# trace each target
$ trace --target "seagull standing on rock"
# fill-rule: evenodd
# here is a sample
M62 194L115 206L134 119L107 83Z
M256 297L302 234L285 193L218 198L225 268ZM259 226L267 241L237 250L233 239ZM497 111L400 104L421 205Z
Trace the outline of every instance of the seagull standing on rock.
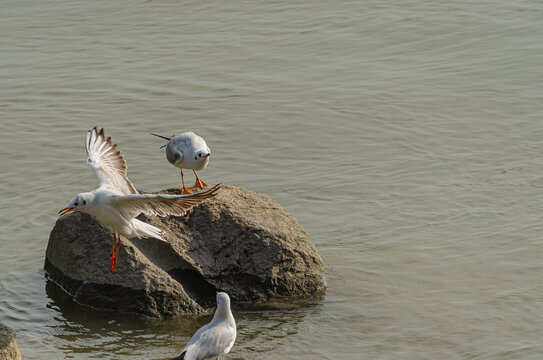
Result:
M193 336L177 357L170 360L218 360L220 356L226 354L231 350L236 338L236 324L230 309L230 297L224 292L218 292L216 296L217 302L217 308L214 316L211 322L199 329Z
M95 127L88 131L86 138L87 162L98 178L99 186L96 190L78 194L69 202L68 206L58 212L61 216L73 211L80 211L94 215L99 221L113 229L113 235L114 241L110 254L111 272L115 271L120 244L120 234L126 238L154 238L164 241L163 230L135 218L140 214L164 216L169 215L182 215L190 208L215 195L219 185L205 191L188 195L139 194L132 183L127 177L126 164L116 145L112 145L110 136L106 140L103 127L100 131Z
M208 165L210 154L210 150L203 138L190 131L176 136L175 135L170 138L163 136L151 133L153 135L170 141L162 147L165 147L167 160L174 166L181 170L182 186L182 194L187 194L193 192L184 186L184 179L183 168L193 170L196 180L194 187L202 189L208 186L196 175L196 170L202 170Z

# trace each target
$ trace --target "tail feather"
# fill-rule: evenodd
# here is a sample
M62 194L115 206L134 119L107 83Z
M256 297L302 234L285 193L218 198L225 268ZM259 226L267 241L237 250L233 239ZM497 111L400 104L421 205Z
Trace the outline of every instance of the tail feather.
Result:
M163 237L164 231L161 229L137 219L133 219L133 225L138 234L137 237L144 237L155 238L165 242L167 242Z
M187 352L183 352L178 356L177 357L170 359L173 360L184 360L185 358L185 353Z
M173 360L184 360L185 358L185 352L184 352L177 357L170 359Z

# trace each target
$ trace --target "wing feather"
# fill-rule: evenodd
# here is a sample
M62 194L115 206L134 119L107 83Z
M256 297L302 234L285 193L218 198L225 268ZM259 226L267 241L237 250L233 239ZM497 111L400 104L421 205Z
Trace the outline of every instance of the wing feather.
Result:
M215 196L217 191L221 185L216 185L210 189L193 194L179 195L155 194L135 194L116 196L112 198L112 204L118 207L132 216L136 216L141 213L148 215L156 215L161 216L174 215L179 216L184 214L187 210L209 198Z
M235 335L229 329L224 326L211 326L202 332L201 332L195 341L187 345L184 350L186 355L196 359L202 359L217 358L228 350L235 338Z
M118 148L117 144L112 144L111 137L105 137L103 128L99 130L95 127L88 131L86 137L87 163L94 171L98 179L100 188L105 187L114 189L126 195L131 194L137 194L135 187L127 177L127 172L126 163Z

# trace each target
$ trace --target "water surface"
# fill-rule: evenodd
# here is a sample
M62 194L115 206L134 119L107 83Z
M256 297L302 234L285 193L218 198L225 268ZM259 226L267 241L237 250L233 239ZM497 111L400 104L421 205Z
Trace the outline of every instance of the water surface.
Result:
M234 308L240 335L227 359L539 359L543 353L542 251L543 155L543 4L538 1L421 1L156 1L5 0L0 11L0 142L2 209L0 216L0 320L15 329L24 359L162 359L175 355L198 327L209 321L209 317L155 321L98 313L79 307L47 283L42 270L47 239L61 209L74 194L96 188L95 174L85 164L84 135L92 126L104 126L126 157L130 178L138 188L150 191L179 185L180 177L158 148L163 143L148 132L169 135L190 129L206 138L214 156L202 175L203 181L238 185L270 195L292 213L309 234L324 259L328 288L325 298L308 306L277 309Z

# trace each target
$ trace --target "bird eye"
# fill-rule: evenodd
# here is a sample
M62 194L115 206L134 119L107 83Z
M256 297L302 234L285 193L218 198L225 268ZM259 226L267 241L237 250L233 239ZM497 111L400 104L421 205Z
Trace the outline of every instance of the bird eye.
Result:
M200 157L203 155L201 153L197 155Z
M77 206L78 206L78 202L75 202L74 205Z
M197 157L195 155L195 160L197 160Z
M83 201L83 205L86 205L86 201L84 199Z

